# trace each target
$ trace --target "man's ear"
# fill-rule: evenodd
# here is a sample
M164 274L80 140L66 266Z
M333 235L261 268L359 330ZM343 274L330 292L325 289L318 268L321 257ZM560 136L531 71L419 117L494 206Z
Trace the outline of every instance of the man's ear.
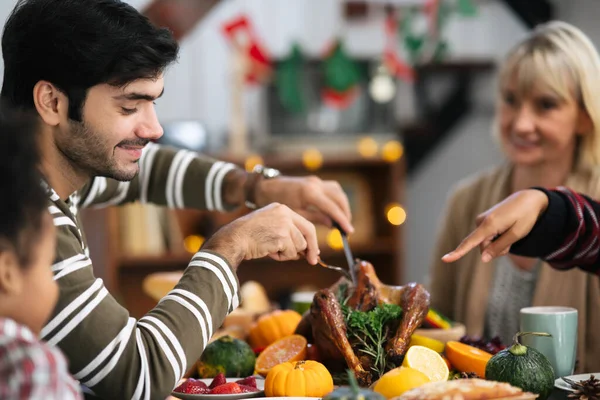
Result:
M68 115L68 99L66 95L50 82L46 81L38 81L33 89L33 97L35 106L38 113L42 119L47 125L54 126L58 125L60 121L66 119Z
M0 293L12 295L13 294L18 294L21 292L23 283L22 280L22 272L16 255L13 251L7 250L0 250Z
M579 135L584 135L593 133L594 127L593 122L590 117L587 111L583 109L580 109L578 116L576 131Z

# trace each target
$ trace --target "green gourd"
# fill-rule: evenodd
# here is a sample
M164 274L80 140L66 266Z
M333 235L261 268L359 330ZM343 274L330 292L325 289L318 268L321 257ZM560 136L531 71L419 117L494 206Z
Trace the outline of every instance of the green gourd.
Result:
M497 353L486 364L485 376L487 380L490 380L508 383L525 391L539 395L538 400L546 400L550 395L553 390L555 380L553 368L549 361L544 355L534 348L520 344L519 340L521 336L527 335L546 336L550 337L551 335L547 333L533 332L519 332L514 337L512 346Z
M343 386L336 389L322 398L322 400L387 400L384 396L371 390L360 388L354 375L351 370L347 370L348 376L349 386Z
M227 377L247 377L253 374L256 357L251 347L245 342L239 339L226 335L208 344L201 356L198 365L198 372L201 378L213 378L221 372Z

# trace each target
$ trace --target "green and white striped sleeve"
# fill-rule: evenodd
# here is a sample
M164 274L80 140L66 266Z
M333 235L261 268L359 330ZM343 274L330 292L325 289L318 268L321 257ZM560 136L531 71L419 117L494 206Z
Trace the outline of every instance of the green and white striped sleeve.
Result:
M230 171L239 168L233 164L216 160L198 153L185 150L180 150L151 143L146 146L139 161L140 172L131 182L120 182L106 177L97 177L81 191L81 207L102 207L121 204L138 200L142 203L152 203L178 209L189 208L220 211L226 211L230 209L224 203L222 196L224 178Z
M86 397L92 398L90 392L104 399L165 399L190 366L197 360L214 331L220 327L226 315L239 305L239 283L233 270L226 260L211 252L201 251L194 255L179 283L154 309L137 321L108 292L101 279L95 277L84 239L80 234L78 219L58 200L50 206L58 232L57 257L52 269L60 288L60 297L55 311L41 333L41 338L50 344L58 346L68 358L70 371L85 388Z

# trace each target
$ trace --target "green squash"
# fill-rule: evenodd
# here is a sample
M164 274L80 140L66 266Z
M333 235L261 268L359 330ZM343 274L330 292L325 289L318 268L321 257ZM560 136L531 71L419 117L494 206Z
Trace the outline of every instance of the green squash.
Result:
M227 377L247 377L253 374L255 366L256 357L251 347L245 341L226 335L208 344L201 356L198 365L198 372L201 378L214 378L217 374L222 373Z
M546 400L550 395L553 390L555 380L553 368L549 361L544 355L534 348L523 345L519 343L519 338L525 335L552 336L548 333L530 332L520 332L515 335L512 346L497 353L486 364L485 376L487 380L490 380L508 383L525 391L539 395L538 400Z
M354 375L351 370L347 370L348 378L350 386L343 386L336 389L323 397L322 400L387 400L384 396L371 390L360 388Z

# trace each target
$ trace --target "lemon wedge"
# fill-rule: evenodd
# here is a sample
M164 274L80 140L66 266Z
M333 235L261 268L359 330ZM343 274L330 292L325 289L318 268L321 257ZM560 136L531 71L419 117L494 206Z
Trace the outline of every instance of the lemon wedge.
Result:
M427 375L431 382L435 382L446 381L449 376L449 370L446 363L439 353L429 348L418 345L414 345L408 349L402 366L415 369Z

